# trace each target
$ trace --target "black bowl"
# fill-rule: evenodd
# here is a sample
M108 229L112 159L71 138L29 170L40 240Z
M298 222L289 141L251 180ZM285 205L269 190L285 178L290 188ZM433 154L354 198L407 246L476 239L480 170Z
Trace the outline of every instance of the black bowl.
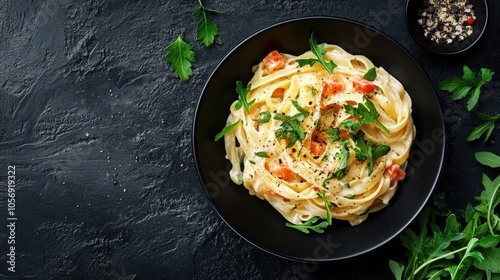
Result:
M443 116L433 87L425 73L408 53L395 41L373 29L350 20L327 17L312 17L291 20L274 25L256 33L234 48L217 67L206 84L198 104L193 127L193 145L195 161L204 192L222 219L235 231L250 243L268 252L284 258L301 261L330 262L348 259L372 251L393 239L413 221L425 205L437 183L443 162L445 141ZM245 85L252 76L252 66L258 63L272 50L298 55L310 49L308 41L312 31L319 42L338 44L351 53L364 54L378 66L382 66L403 83L413 100L413 115L417 136L410 154L407 176L388 207L370 215L364 223L354 227L343 221L336 221L322 234L305 234L285 226L286 220L268 203L250 195L245 188L234 184L229 178L230 163L225 158L224 144L222 140L215 142L214 137L225 126L231 103L236 100L235 83L241 79Z
M439 54L452 55L463 53L470 49L479 42L486 28L488 20L488 6L486 0L468 0L471 5L472 3L476 18L473 25L473 33L461 41L455 40L452 44L437 43L425 37L423 28L418 22L419 17L418 12L423 6L423 2L427 0L408 0L406 8L406 24L410 34L418 44L429 51Z

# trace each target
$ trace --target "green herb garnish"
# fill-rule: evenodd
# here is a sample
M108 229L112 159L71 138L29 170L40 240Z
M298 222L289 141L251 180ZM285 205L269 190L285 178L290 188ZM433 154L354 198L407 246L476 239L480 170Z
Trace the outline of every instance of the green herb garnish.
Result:
M474 129L469 135L467 138L467 141L472 141L478 139L485 133L485 137L484 142L486 142L490 137L493 131L496 127L496 123L500 118L500 114L499 114L492 116L486 114L481 112L475 112L475 113L478 117L480 120L484 121L484 123L474 128Z
M261 123L266 123L270 121L271 117L271 113L268 111L262 111L264 112L260 112L260 114L262 117L257 119L253 119L253 120L258 122Z
M364 132L359 130L356 135L351 134L351 138L356 142L357 149L355 149L356 159L361 162L368 160L368 175L371 175L376 160L382 156L387 154L390 150L390 147L382 143L378 145L374 142L371 141L367 143L364 138Z
M468 95L470 95L469 99L467 103L467 108L470 112L478 102L481 91L481 87L485 84L491 80L494 73L491 69L485 68L481 68L477 76L468 66L464 65L463 68L463 75L462 79L456 77L449 79L445 80L438 84L438 88L442 90L447 91L453 94L453 100L458 100L462 99Z
M215 39L219 34L219 32L217 24L208 18L207 15L208 13L215 14L222 14L222 12L216 10L210 9L205 8L200 0L198 0L199 8L191 14L191 19L195 20L196 18L201 17L200 21L198 22L196 34L196 40L207 47L211 46L214 43ZM220 44L222 42L217 42Z
M195 54L192 50L191 46L183 40L181 36L178 36L176 40L168 46L167 46L166 50L168 51L165 57L167 63L171 65L174 72L179 79L185 82L189 80L192 75L192 63L196 62Z
M327 62L323 56L327 53L324 49L324 44L317 45L317 41L314 36L314 32L312 32L311 35L309 42L310 42L311 52L318 58L314 59L315 58L308 59L300 59L296 60L298 63L300 67L302 67L306 65L310 65L312 67L315 63L319 63L326 69L329 74L333 74L333 69L337 66L333 61L329 61Z
M474 156L477 161L482 164L493 168L497 168L500 167L500 156L497 155L493 153L484 151L479 151L481 152L476 152Z
M331 174L323 181L322 186L323 188L327 188L326 187L327 182L335 178L340 179L342 179L347 175L348 171L347 161L348 161L350 155L348 147L347 141L345 141L342 146L340 152L338 152L333 156L341 161L336 171Z
M279 139L287 139L289 136L289 143L286 147L291 147L299 140L305 140L305 132L300 123L309 113L308 111L300 106L296 100L291 101L293 106L300 112L292 116L280 114L275 114L274 119L282 121L281 127L275 132L275 137Z
M289 223L286 223L286 226L292 228L299 230L304 233L309 234L309 229L318 233L322 233L324 232L324 228L328 227L329 225L327 221L323 221L317 224L315 223L321 220L319 217L314 217L309 220L303 223L304 224L297 225Z
M234 105L237 110L244 106L248 114L249 112L250 114L250 107L255 101L255 99L252 99L249 103L247 100L247 96L251 89L251 83L248 84L246 88L243 88L242 80L238 80L236 83L236 90L239 96L239 101Z
M222 131L218 133L215 137L215 141L217 141L230 131L236 127L241 121L242 120L238 120L238 121L232 124L228 125L222 129Z
M373 67L371 68L365 73L363 77L365 77L363 78L369 81L373 81L375 80L377 76L376 69L377 68Z
M389 260L389 266L397 280L420 279L496 279L500 272L500 251L498 247L500 240L500 218L495 209L500 203L500 175L493 180L483 174L482 179L484 190L477 199L479 204L474 207L468 203L464 212L462 210L462 219L458 219L455 214L448 214L443 230L436 220L436 212L429 208L425 209L419 220L420 230L418 234L409 227L401 236L402 245L408 249L408 258L406 263L399 263L393 260Z
M330 225L332 224L332 218L331 209L330 211L331 204L327 199L323 192L320 190L318 190L317 193L318 197L322 199L324 203L326 212L326 220L329 226Z
M346 128L352 132L357 130L364 124L370 123L374 123L381 127L387 134L391 132L378 120L379 114L376 109L373 103L363 94L363 99L365 103L361 103L356 107L352 107L354 106L347 104L343 106L349 114L359 119L359 121L351 119L345 119L340 125Z

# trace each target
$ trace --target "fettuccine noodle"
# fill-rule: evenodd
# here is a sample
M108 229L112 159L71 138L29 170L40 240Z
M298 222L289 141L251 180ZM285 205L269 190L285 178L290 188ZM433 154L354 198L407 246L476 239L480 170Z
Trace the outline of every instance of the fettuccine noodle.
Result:
M345 220L354 226L362 223L370 213L381 209L387 205L396 192L398 182L404 178L406 162L416 132L412 119L411 99L402 84L381 67L375 67L369 59L360 55L352 55L336 45L323 44L325 61L333 61L336 65L331 74L319 63L299 66L297 60L317 59L311 50L299 56L280 54L283 65L273 70L273 61L266 63L266 59L254 68L255 74L249 83L251 87L246 97L247 103L253 101L247 109L237 105L241 98L231 105L227 125L240 123L224 135L226 155L232 165L230 176L234 182L248 189L249 193L267 201L292 224L299 225L315 217L326 218L328 208L333 219ZM389 132L375 122L366 122L351 132L344 127L347 122L361 122L362 118L349 114L347 107L359 108L362 103L368 109L368 101L375 106L379 121ZM356 157L357 152L361 150L359 139L374 153L376 147L386 147L385 154L380 155L370 164L370 160ZM364 78L371 68L377 76L371 82ZM318 196L319 192L323 193L326 200ZM284 116L288 116L289 124L285 123Z

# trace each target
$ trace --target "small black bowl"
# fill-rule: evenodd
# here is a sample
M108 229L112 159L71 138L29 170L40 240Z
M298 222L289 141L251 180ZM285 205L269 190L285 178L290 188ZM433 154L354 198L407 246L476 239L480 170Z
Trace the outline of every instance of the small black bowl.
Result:
M441 43L437 43L428 38L425 37L423 27L418 23L419 15L419 10L423 8L424 4L427 0L408 0L406 8L406 22L409 32L417 43L427 50L438 54L451 55L463 53L472 48L481 38L486 28L488 20L488 6L486 0L469 0L468 2L473 5L473 8L476 18L473 24L473 33L461 41L455 40L452 44Z

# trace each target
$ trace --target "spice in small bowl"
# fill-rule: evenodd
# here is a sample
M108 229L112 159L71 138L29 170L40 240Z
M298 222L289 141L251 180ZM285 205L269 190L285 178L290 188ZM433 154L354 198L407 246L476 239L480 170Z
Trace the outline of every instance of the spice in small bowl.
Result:
M435 53L449 55L462 53L470 49L479 42L486 28L488 19L488 9L487 0L407 0L406 11L406 22L408 30L413 38L419 45L428 50Z
M423 3L424 5L418 12L419 17L418 22L424 30L424 37L441 44L450 44L457 40L461 41L472 34L474 22L476 18L473 5L467 0L447 0L443 1L437 0L425 0Z

